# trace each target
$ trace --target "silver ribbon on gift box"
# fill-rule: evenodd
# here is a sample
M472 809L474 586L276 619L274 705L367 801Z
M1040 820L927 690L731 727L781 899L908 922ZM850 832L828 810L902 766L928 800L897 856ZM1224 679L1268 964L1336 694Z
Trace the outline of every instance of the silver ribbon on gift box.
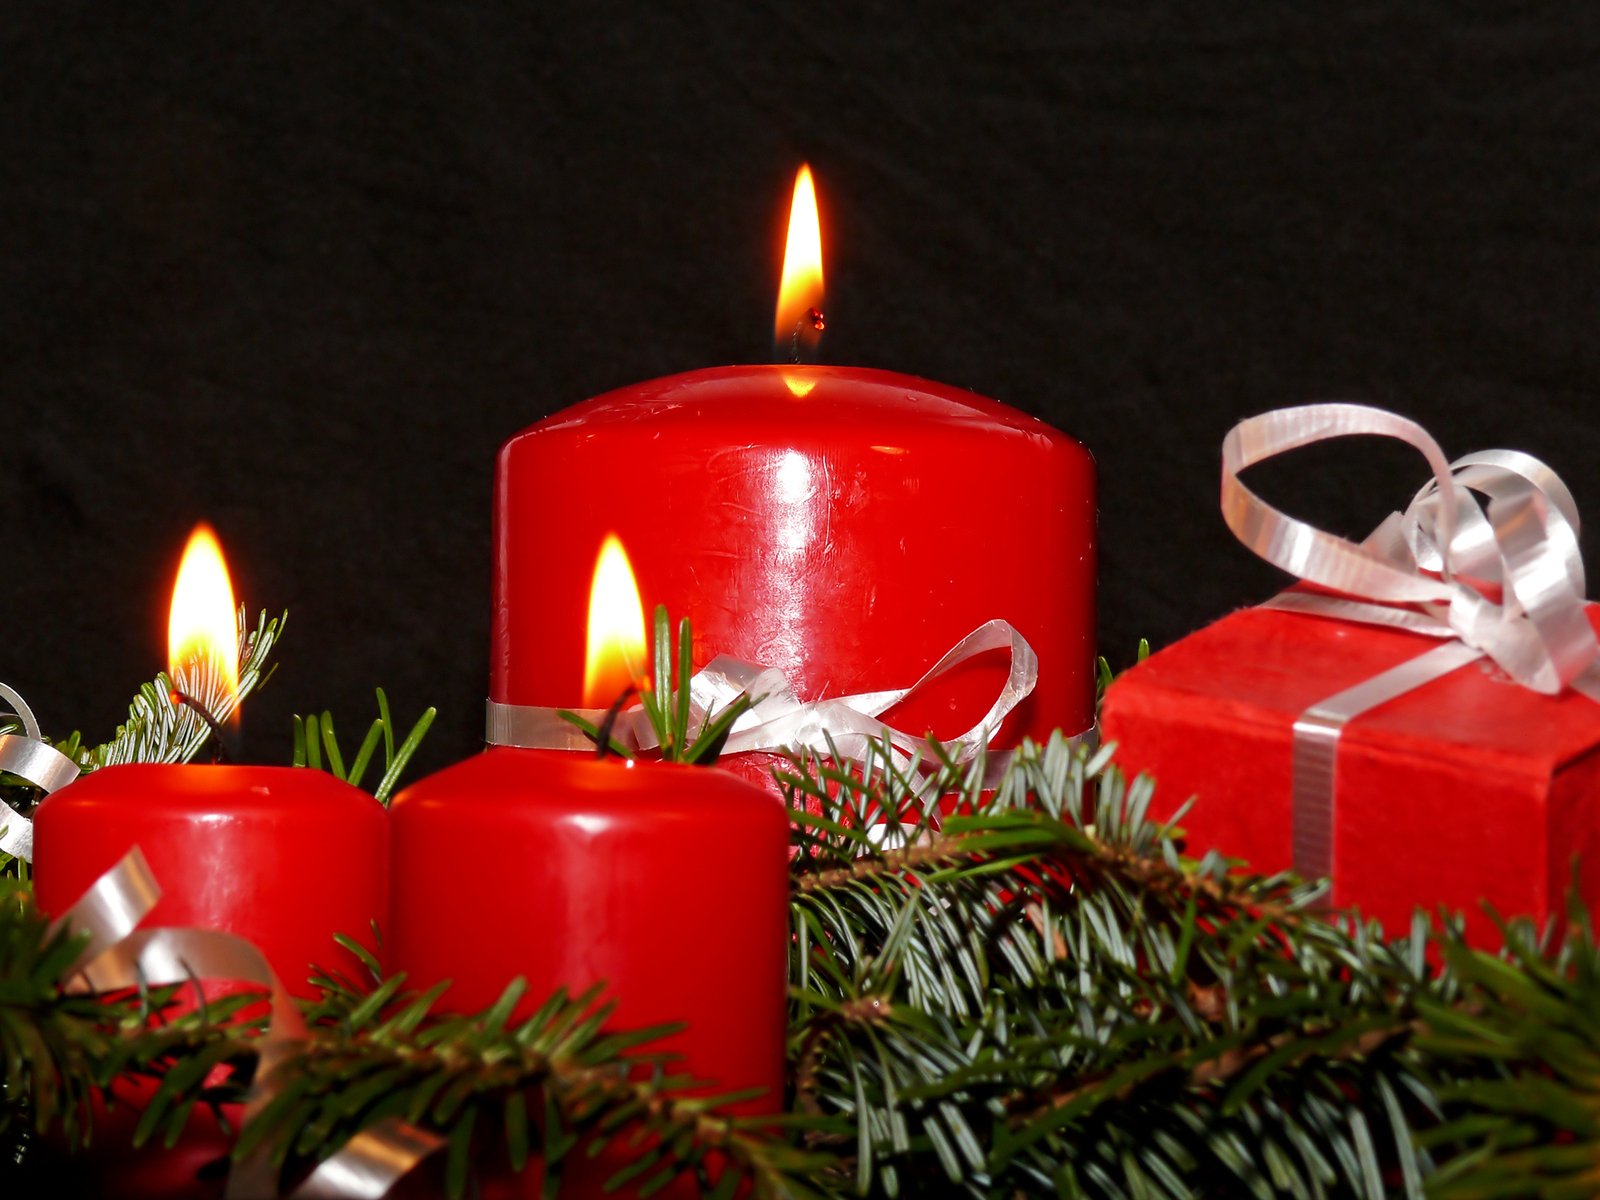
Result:
M1570 689L1600 703L1600 644L1586 614L1584 570L1578 547L1578 516L1569 490L1549 467L1521 451L1491 450L1449 461L1433 438L1417 422L1362 404L1327 403L1277 410L1238 423L1222 443L1221 508L1229 528L1252 552L1301 579L1339 594L1289 590L1262 607L1402 629L1440 639L1443 644L1306 708L1293 725L1293 867L1307 878L1330 875L1334 862L1336 752L1344 726L1361 714L1482 658L1490 660L1521 687L1550 696ZM1238 479L1239 471L1278 454L1328 439L1354 435L1384 435L1410 444L1425 456L1433 475L1403 512L1393 513L1358 545L1270 507Z
M878 717L970 659L990 651L1007 650L1010 661L1008 676L987 712L969 731L941 745L954 764L967 765L984 753L1005 719L1036 687L1039 675L1038 657L1022 634L1005 620L990 620L962 639L909 687L802 702L781 670L728 655L717 656L690 679L691 729L702 725L710 714L724 709L744 694L756 701L732 726L723 754L759 752L836 754L845 759L867 760L873 744L888 744L904 763L928 749L928 738L893 727ZM501 703L490 699L487 704L486 740L493 746L592 751L590 738L553 708ZM657 741L641 706L635 705L621 712L612 733L628 749L655 749ZM596 725L606 716L604 710L573 710ZM991 769L1003 769L1001 755L988 761Z
M79 765L44 739L38 721L20 694L0 682L0 713L9 712L17 717L23 728L23 733L0 734L0 771L22 778L48 794L76 780L80 773ZM0 851L31 863L33 855L33 826L30 818L0 803Z
M69 971L68 991L95 992L190 983L203 978L251 983L266 989L270 1006L268 1028L260 1042L258 1064L243 1115L247 1126L281 1091L284 1081L282 1068L309 1035L300 1012L259 950L245 939L219 931L196 928L137 928L160 899L161 891L141 851L136 847L104 874L51 927L88 938ZM444 1144L443 1139L391 1116L356 1134L338 1152L320 1164L290 1195L290 1200L377 1200L388 1193L401 1176ZM280 1194L270 1143L232 1166L225 1193L226 1200L268 1200Z

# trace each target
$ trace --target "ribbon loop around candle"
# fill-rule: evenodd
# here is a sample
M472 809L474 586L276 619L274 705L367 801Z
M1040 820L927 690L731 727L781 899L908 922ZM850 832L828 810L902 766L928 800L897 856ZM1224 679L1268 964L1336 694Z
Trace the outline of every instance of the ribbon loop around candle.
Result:
M1349 720L1486 655L1521 687L1548 695L1571 689L1600 702L1600 644L1586 614L1585 575L1578 547L1578 516L1570 492L1551 469L1524 452L1504 450L1481 451L1448 464L1437 444L1417 423L1382 410L1354 404L1316 404L1272 412L1238 423L1223 442L1221 505L1228 526L1251 551L1300 578L1340 594L1290 590L1265 603L1266 608L1387 626L1443 639L1447 643L1307 707L1294 724L1292 806L1294 867L1306 876L1326 876L1334 869L1335 767L1338 742ZM1359 546L1286 515L1268 505L1238 481L1239 470L1283 452L1326 439L1359 433L1396 437L1422 450L1433 476L1403 512L1392 513Z
M0 682L0 711L13 713L22 724L23 733L0 734L0 771L19 777L48 794L74 781L82 773L79 765L44 739L38 721L20 693ZM0 802L0 851L30 863L33 855L33 828L31 819Z
M267 1030L258 1045L258 1066L244 1110L245 1124L257 1117L282 1089L281 1068L309 1035L299 1009L259 950L243 938L216 930L165 927L143 930L137 928L159 901L160 889L141 850L136 847L105 873L51 927L89 937L72 966L68 991L92 992L187 983L200 979L222 979L259 985L267 991L270 1008ZM316 1169L291 1194L291 1200L379 1200L404 1173L444 1144L442 1139L391 1116L362 1131ZM232 1166L225 1194L228 1200L267 1200L280 1194L270 1143Z
M777 752L835 754L861 762L871 753L869 744L889 744L906 762L927 749L929 739L895 727L877 718L962 664L982 654L1005 649L1009 656L1008 678L985 714L967 732L942 744L947 758L958 765L968 765L984 752L1005 719L1035 689L1040 671L1037 656L1024 636L1005 620L990 620L959 641L911 686L802 702L779 669L727 655L717 656L690 679L692 728L747 694L754 703L731 728L723 753ZM565 750L593 749L588 736L550 707L506 704L491 700L487 704L486 740L492 745ZM623 711L614 728L614 736L630 749L651 750L659 744L640 705ZM605 715L604 710L575 710L596 725Z

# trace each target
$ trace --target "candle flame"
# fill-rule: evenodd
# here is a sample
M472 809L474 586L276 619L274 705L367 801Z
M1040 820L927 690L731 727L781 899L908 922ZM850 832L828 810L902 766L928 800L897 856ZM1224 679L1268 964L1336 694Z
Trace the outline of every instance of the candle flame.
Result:
M823 314L824 285L819 217L814 182L809 166L802 165L796 178L788 226L785 253L774 328L774 341L780 360L798 361L803 351L813 350L819 341L825 322Z
M642 604L635 577L622 543L615 534L608 534L598 556L590 596L584 693L584 704L591 708L608 708L641 678L646 658L646 632Z
M224 708L232 708L237 696L239 652L237 612L232 587L220 545L211 527L203 523L195 527L187 543L174 586L168 625L168 668L175 683L225 698ZM198 680L214 681L214 688L199 688Z

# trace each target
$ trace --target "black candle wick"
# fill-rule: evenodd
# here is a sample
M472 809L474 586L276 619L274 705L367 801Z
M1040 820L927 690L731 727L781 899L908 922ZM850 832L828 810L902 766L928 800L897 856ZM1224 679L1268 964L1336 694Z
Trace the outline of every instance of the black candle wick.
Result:
M226 734L220 724L210 711L196 699L173 687L169 694L172 703L187 707L197 714L209 729L212 746L211 762L215 764L226 763L229 759Z
M637 690L635 686L630 684L617 698L608 709L597 731L596 744L596 757L603 760L610 751L613 730L622 711Z
M816 307L810 307L797 319L792 329L789 348L789 361L797 366L806 362L808 351L814 351L820 338L822 332L826 327L826 318L824 312Z

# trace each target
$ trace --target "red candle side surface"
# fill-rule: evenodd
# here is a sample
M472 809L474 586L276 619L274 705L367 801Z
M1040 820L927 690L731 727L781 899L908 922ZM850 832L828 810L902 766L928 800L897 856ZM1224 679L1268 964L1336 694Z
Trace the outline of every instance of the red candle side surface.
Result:
M136 844L142 849L163 892L143 926L197 926L237 934L260 948L291 994L313 996L307 977L313 963L361 976L364 968L332 940L340 932L371 946L373 920L386 929L389 857L387 812L372 797L320 771L284 767L133 764L103 768L44 799L36 815L34 885L40 910L59 915Z
M571 581L588 579L603 536L614 530L627 547L646 603L692 619L697 663L726 652L782 669L804 700L910 685L962 636L993 617L1011 621L1034 646L1040 661L1039 687L1003 727L997 745L1087 728L1092 720L1096 554L1093 462L1082 445L1026 414L970 392L889 372L841 367L745 366L698 371L619 389L555 414L509 439L500 453L496 482L491 698L502 703L566 707L582 693L586 590ZM976 659L888 716L900 727L950 737L965 731L988 709L1006 676L1003 654Z
M781 799L716 769L612 760L556 752L492 749L404 789L391 805L394 875L390 961L419 989L450 979L442 1004L455 1011L474 1011L492 1003L518 974L530 985L517 1014L525 1018L561 986L574 994L602 981L617 1005L610 1024L619 1029L686 1021L689 1027L658 1045L683 1057L679 1069L716 1084L714 1090L766 1089L739 1111L770 1112L782 1107L788 930L788 817Z

